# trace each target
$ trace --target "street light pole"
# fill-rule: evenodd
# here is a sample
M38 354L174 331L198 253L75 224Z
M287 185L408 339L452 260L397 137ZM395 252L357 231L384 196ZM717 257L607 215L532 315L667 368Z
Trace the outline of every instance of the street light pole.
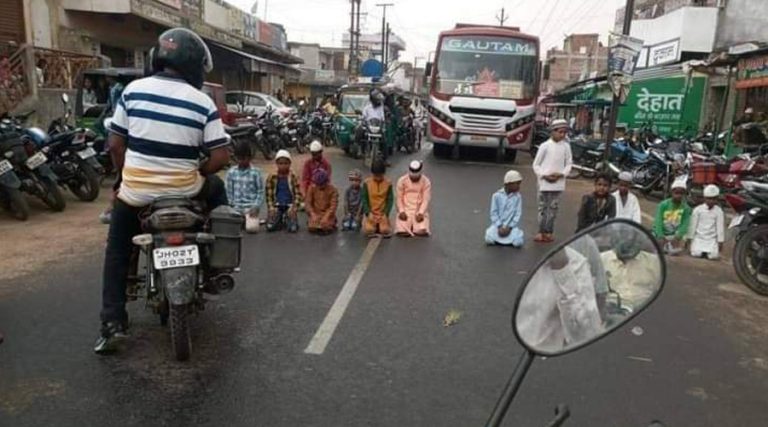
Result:
M618 113L618 109L620 105L620 98L614 93L611 106L608 129L606 133L606 137L604 157L607 162L610 155L610 148L615 136ZM624 35L629 35L630 33L635 1L633 0L627 0L626 2L624 19L622 33Z
M381 46L381 59L384 66L384 70L386 71L386 57L385 59L386 51L386 34L387 30L386 19L386 12L388 7L394 6L394 3L377 3L376 6L383 8L382 21Z

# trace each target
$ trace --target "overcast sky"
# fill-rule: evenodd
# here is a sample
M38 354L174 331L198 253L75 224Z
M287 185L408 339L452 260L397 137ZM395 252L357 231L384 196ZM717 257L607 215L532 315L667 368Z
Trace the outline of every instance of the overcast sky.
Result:
M509 17L505 25L521 27L523 32L538 35L542 41L542 53L551 47L562 44L564 35L574 33L599 33L605 43L609 31L613 29L616 9L624 4L623 0L396 0L362 0L362 11L369 14L360 21L364 32L379 32L381 27L382 8L376 7L376 3L395 3L394 7L388 8L387 17L393 30L405 40L408 49L400 59L411 62L415 56L425 57L435 49L438 32L451 28L458 22L485 24L497 23L496 17L504 6ZM349 30L350 0L258 0L258 16L263 19L266 5L267 20L285 25L289 41L320 43L325 46L340 46L342 34ZM226 0L248 11L252 8L255 0Z

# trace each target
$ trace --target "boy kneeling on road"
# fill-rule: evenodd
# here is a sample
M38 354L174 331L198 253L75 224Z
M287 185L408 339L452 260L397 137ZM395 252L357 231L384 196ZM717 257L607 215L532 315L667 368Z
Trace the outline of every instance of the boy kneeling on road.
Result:
M691 241L690 252L693 257L703 257L713 260L718 259L725 239L724 214L721 208L717 204L717 199L719 195L719 188L714 185L708 185L704 189L705 202L694 209L693 211L690 229L690 237Z
M277 172L268 176L266 183L266 201L269 211L267 226L267 231L272 232L280 230L284 228L291 233L296 233L299 228L297 215L298 209L302 202L302 194L299 188L299 182L296 176L291 170L291 157L289 152L285 150L279 150L276 156Z
M676 180L672 185L672 196L659 204L656 214L653 226L653 233L666 253L670 255L677 255L684 250L685 240L688 234L690 218L691 218L691 208L684 199L687 192L686 182L682 180Z

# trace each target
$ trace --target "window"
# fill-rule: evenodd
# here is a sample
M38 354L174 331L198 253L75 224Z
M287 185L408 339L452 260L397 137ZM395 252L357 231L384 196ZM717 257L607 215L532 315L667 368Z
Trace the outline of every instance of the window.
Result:
M242 101L243 97L242 94L236 93L227 93L226 96L226 104L236 104L241 103L242 105Z
M266 102L263 98L259 96L254 96L252 95L247 97L247 105L253 107L266 107Z

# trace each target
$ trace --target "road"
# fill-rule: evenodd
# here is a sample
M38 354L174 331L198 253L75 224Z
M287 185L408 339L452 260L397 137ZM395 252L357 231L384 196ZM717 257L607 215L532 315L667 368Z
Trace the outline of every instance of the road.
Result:
M244 242L244 261L235 291L208 305L194 321L193 359L186 363L173 362L166 331L140 303L131 305L132 337L124 351L112 357L99 357L90 352L97 332L100 294L101 244L81 247L75 238L68 244L83 254L63 262L49 262L27 274L0 280L0 327L7 339L0 347L0 426L385 426L482 426L522 351L509 326L513 300L525 274L548 249L530 241L535 228L535 186L528 156L521 154L518 169L523 173L524 219L528 242L523 250L484 246L482 239L490 195L499 185L507 167L482 160L461 163L435 159L425 151L425 172L433 180L433 237L419 240L392 239L373 244L355 233L325 237L281 234L247 236ZM578 353L535 362L509 414L506 425L546 425L556 404L568 403L573 414L568 426L643 426L656 417L671 426L764 426L768 381L767 301L750 294L737 280L727 264L680 258L670 260L667 286L657 303L622 330ZM343 289L358 286L350 299L325 347L309 345ZM579 195L589 190L589 183L571 182L556 228L561 238L572 234ZM359 163L334 154L334 183L343 187L347 170ZM408 158L397 156L390 177L404 173ZM458 323L445 327L442 322L449 312L459 313ZM1 254L9 254L9 240L4 240ZM638 325L644 332L639 336L629 331Z

